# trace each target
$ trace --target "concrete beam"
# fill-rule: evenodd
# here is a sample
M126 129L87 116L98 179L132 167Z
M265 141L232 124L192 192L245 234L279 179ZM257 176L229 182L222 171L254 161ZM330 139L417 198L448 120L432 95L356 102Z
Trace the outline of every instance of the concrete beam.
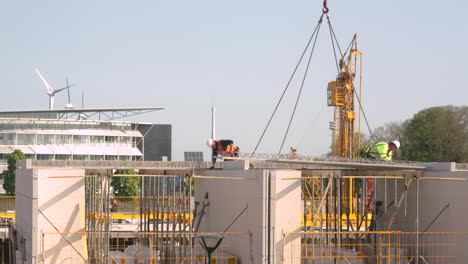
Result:
M423 170L427 167L410 164L389 163L364 161L338 161L316 160L259 160L235 158L226 158L226 162L216 162L216 168L222 168L230 164L235 164L228 160L234 160L241 161L245 168L250 163L252 168L261 169L331 169L329 168L342 170L347 169L386 170ZM45 167L46 168L62 168L66 167L90 169L101 169L105 168L118 169L148 169L171 170L198 169L208 169L212 167L212 162L196 162L174 161L87 161L69 160L65 161L61 160L32 160L32 167L37 168Z

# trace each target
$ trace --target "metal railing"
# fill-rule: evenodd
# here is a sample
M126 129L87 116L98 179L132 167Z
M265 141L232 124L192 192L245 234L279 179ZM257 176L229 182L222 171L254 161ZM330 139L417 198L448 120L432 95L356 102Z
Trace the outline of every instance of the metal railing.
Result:
M182 263L204 264L207 260L207 254L195 237L207 233L197 232L193 232L187 233L182 236L178 232L170 233L166 239L165 243L155 243L163 234L160 232L147 232L113 231L109 237L109 243L102 244L97 240L89 240L85 243L81 242L77 244L76 239L90 234L88 233L72 233L40 232L40 238L41 248L39 254L42 261L48 262L61 263L66 260L78 263L93 263L97 264L112 263L121 264L125 263L154 264L159 263L163 264ZM219 246L213 253L212 257L213 263L220 264L233 264L238 263L239 257L230 253L235 246L234 242L240 239L245 240L247 244L252 233L223 233L224 238ZM109 250L99 252L99 254L90 255L87 253L91 249L108 247ZM96 231L92 236L103 236ZM151 242L147 245L142 245L148 241ZM57 247L61 250L50 250Z
M329 263L367 264L368 263L383 264L418 263L422 264L435 263L460 263L466 257L460 255L460 248L464 245L457 245L458 240L467 238L468 233L464 232L427 232L423 234L415 232L383 231L355 232L300 232L282 233L281 248L281 263L302 263L307 264L312 263L316 264Z

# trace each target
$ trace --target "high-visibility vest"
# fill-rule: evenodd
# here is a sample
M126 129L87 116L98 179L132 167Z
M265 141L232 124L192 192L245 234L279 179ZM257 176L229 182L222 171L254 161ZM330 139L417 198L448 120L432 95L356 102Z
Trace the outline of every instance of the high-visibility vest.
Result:
M235 144L231 144L227 146L226 147L225 152L230 153L234 153L232 152L236 151L237 148Z
M375 159L379 159L387 161L391 161L393 152L389 150L389 146L387 142L379 142L369 147L366 151L366 155L370 157Z
M236 150L237 150L237 146L234 144L229 144L225 146L225 149L223 149L223 147L221 143L221 140L216 140L215 143L216 143L216 147L218 151L219 154L223 156L230 155L231 157Z

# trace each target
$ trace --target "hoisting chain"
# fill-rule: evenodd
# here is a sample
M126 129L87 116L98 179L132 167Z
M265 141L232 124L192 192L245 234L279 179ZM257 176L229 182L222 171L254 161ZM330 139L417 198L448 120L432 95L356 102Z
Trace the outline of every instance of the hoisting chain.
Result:
M327 14L329 11L328 4L327 0L324 0L323 5L323 10L322 10L324 14Z

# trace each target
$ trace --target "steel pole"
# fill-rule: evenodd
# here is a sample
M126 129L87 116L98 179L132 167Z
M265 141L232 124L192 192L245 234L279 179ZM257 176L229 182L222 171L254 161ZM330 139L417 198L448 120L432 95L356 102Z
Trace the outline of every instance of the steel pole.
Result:
M419 178L417 178L416 181L416 264L419 264L419 223L420 225L419 220Z
M214 139L216 138L216 115L215 108L213 105L212 110L212 129L211 138Z

